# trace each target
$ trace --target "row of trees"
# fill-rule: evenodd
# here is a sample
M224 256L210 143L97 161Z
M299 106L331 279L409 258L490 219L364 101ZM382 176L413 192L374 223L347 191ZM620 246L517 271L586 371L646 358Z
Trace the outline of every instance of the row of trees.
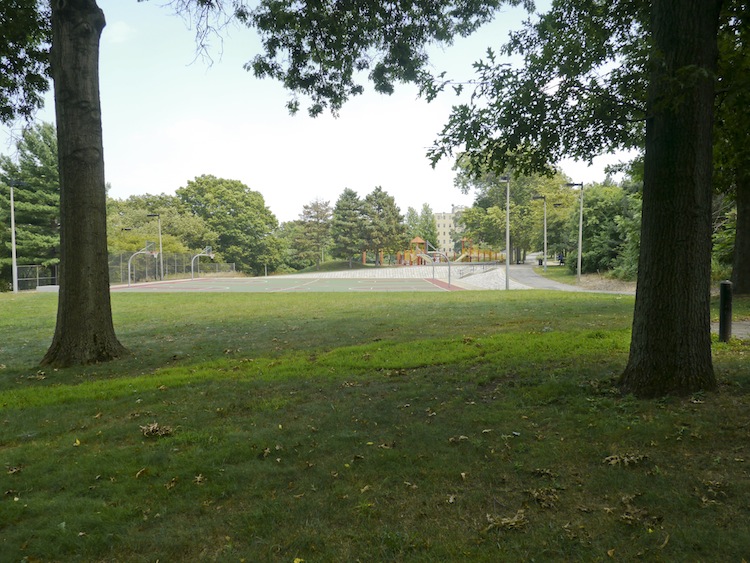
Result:
M264 272L293 271L318 265L329 257L351 261L369 250L377 257L381 251L394 252L408 248L410 238L418 235L434 244L437 240L435 218L428 204L424 204L421 215L409 207L406 224L393 197L379 186L362 199L352 189L345 189L332 209L329 201L317 199L303 206L299 219L279 224L272 212L263 203L262 196L239 182L202 175L176 191L176 195L140 195L121 200L110 199L108 205L109 252L134 251L142 247L145 240L157 240L157 223L154 214L160 214L165 252L185 252L209 245L219 254L222 260L235 263L238 270L257 275Z
M206 175L195 178L177 190L175 195L135 195L125 199L107 198L107 246L110 253L133 252L142 248L147 240L156 241L161 227L163 252L182 253L195 251L210 245L222 260L235 263L238 270L257 275L269 271L302 269L318 263L327 256L350 260L369 250L375 252L404 250L413 236L420 236L436 245L436 222L429 205L424 204L421 215L409 207L406 225L393 197L379 187L362 199L353 190L345 189L333 210L327 201L316 200L304 206L300 219L280 225L274 214L266 206L262 195L238 181ZM59 263L60 228L57 138L54 125L42 123L25 130L17 145L17 163L5 155L0 158L0 196L8 202L10 184L15 188L18 263L51 266ZM11 278L11 257L9 204L0 207L0 280L7 288Z
M189 253L210 245L222 259L235 263L240 271L256 274L266 271L299 270L319 263L327 257L351 260L367 250L393 252L409 247L409 241L418 236L437 247L436 220L428 203L419 212L409 207L404 220L392 197L379 187L362 199L353 190L345 189L333 209L328 201L315 200L305 205L299 219L279 225L260 195L239 182L201 175L173 195L136 195L123 200L108 198L108 248L111 253L142 249L144 242L158 237L156 215L160 216L164 252ZM53 124L41 123L25 130L17 145L17 162L6 156L0 157L0 187L6 199L10 183L16 188L17 263L51 266L59 262L59 190L57 178L57 140ZM618 186L609 181L586 187L584 206L582 272L610 272L623 279L636 278L640 238L642 167L639 159L629 167L626 179ZM569 179L559 174L551 176L523 176L512 179L510 218L512 249L542 249L542 197L547 199L547 225L550 253L571 254L567 264L575 266L579 190L566 186ZM461 237L499 249L504 248L505 210L505 183L492 174L473 176L460 161L455 182L464 193L474 190L475 204L461 213ZM732 265L737 210L723 193L715 195L714 240L714 261L720 268ZM0 277L7 286L10 280L9 206L0 207Z
M299 270L320 263L328 255L337 259L348 260L350 264L364 252L371 251L377 263L382 253L392 254L409 248L412 239L419 237L436 247L438 243L437 224L431 208L426 202L419 213L410 206L404 219L393 197L380 187L376 187L373 191L361 199L355 191L347 188L342 192L333 208L328 201L317 200L305 205L299 219L282 225L282 233L288 242L285 266Z

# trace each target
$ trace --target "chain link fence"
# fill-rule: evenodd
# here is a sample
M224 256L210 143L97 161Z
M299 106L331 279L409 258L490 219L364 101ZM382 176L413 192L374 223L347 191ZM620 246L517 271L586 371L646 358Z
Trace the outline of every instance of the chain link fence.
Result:
M128 267L130 263L130 283L138 283L159 280L160 261L159 256L148 253L130 253L109 254L109 267L110 285L128 284ZM206 257L196 258L194 263L192 262L194 255L186 253L163 253L164 279L178 279L191 277L191 264L194 264L195 276L202 276L234 274L236 271L234 263L221 263L209 261Z
M160 258L149 253L143 254L137 254L131 253L110 254L108 261L109 267L110 285L128 284L128 264L130 261L131 283L138 283L159 280ZM20 291L33 290L43 287L58 285L58 265L49 266L37 265L18 265L18 287ZM194 254L185 253L164 253L164 279L182 279L191 277L191 265ZM233 275L237 272L234 263L223 263L210 261L207 257L199 257L194 262L195 276L210 276Z
M53 286L58 284L58 265L51 266L33 265L18 265L18 287L20 291L27 290L33 290L39 287L48 286Z

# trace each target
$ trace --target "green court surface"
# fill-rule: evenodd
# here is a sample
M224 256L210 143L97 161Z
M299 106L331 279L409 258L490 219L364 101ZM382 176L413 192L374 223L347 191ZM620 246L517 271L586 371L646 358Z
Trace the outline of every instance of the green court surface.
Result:
M111 292L259 292L264 293L303 292L429 292L448 291L462 289L454 285L450 286L443 280L412 278L407 279L389 278L318 278L289 276L291 277L227 278L204 278L193 280L181 280L132 284L130 287L121 285L112 287Z

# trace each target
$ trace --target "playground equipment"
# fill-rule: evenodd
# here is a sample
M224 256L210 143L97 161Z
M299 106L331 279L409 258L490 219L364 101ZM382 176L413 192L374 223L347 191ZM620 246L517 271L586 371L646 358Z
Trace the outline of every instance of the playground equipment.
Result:
M402 253L398 253L398 263L405 265L422 265L430 263L436 260L440 261L441 256L447 262L451 261L446 253L439 252L428 242L419 237L415 237L410 243L412 247ZM501 262L505 260L505 254L490 249L478 247L473 247L472 240L462 239L461 244L461 253L458 257L454 257L453 262L492 262L497 261ZM425 256L429 256L431 260L426 260Z

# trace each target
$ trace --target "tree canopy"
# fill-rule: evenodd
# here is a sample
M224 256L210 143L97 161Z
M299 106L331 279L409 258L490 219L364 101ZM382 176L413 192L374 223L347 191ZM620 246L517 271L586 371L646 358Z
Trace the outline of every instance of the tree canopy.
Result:
M164 252L183 252L201 250L207 246L217 247L218 234L210 228L204 219L195 214L176 196L165 194L154 195L143 194L131 196L123 200L109 198L107 202L108 230L108 245L111 252L134 251L142 248L145 240L154 241L158 239L158 223L155 214L159 215L162 232L162 244Z
M292 92L310 98L309 115L316 116L327 108L336 113L348 99L365 91L360 79L366 74L378 92L391 94L396 82L417 82L423 78L428 61L427 46L434 42L449 45L455 36L466 36L491 19L502 4L515 5L523 4L530 10L534 4L529 0L408 0L342 0L335 2L290 2L283 0L262 0L256 9L242 15L246 22L260 31L264 52L245 66L260 77L270 77L279 80ZM288 104L290 111L298 111L300 102L295 96Z
M176 192L179 199L193 213L205 221L208 226L218 234L217 247L226 261L235 263L238 270L258 274L264 272L267 265L271 270L281 261L281 248L278 240L274 233L278 226L278 220L266 206L262 195L236 180L227 180L208 175L204 175L187 182L186 186L179 188Z
M43 103L43 95L49 88L49 44L51 40L50 10L48 4L35 0L4 0L0 5L0 82L0 122L8 123L19 117L29 120Z
M490 163L499 170L509 167L521 174L552 172L557 162L568 156L588 161L601 154L619 149L642 148L644 139L646 78L645 71L648 53L648 2L627 0L604 2L574 0L569 2L555 1L549 11L540 15L537 21L528 20L522 29L512 33L510 39L498 52L488 49L485 58L475 63L474 91L471 102L456 105L438 140L428 152L432 161L436 162L460 145L467 168L486 169ZM448 80L434 79L423 87L430 100L452 83ZM517 67L507 61L514 56L520 56L524 63Z

